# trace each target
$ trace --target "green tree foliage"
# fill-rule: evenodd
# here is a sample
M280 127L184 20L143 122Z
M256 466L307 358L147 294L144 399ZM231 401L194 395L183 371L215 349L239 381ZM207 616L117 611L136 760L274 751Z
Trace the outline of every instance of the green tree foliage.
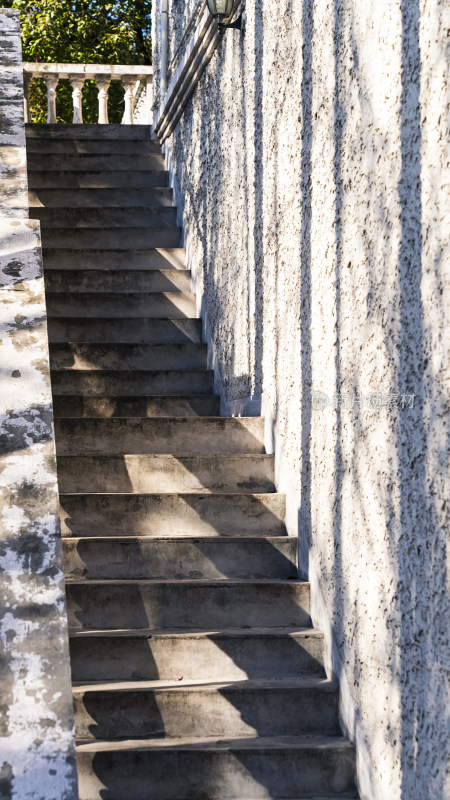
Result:
M151 13L151 0L37 0L1 0L1 6L19 9L20 15L24 61L56 63L151 64L151 42L150 35ZM30 114L33 122L46 121L46 91L43 81L32 81L30 101ZM57 122L70 122L72 112L71 89L69 81L60 81L57 94ZM83 115L86 122L97 122L97 91L94 82L86 82L83 91ZM114 81L109 88L109 117L111 122L120 122L123 111L123 89L120 83Z

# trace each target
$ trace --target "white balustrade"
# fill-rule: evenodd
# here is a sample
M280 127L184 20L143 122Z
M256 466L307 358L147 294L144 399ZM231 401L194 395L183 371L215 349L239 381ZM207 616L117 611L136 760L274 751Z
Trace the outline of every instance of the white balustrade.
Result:
M24 71L24 101L25 121L29 123L29 99L31 82L35 79L44 79L47 90L47 123L56 123L56 92L59 80L68 79L72 87L73 111L73 123L83 123L82 102L82 88L86 80L94 80L98 89L98 124L108 124L108 89L112 81L121 81L125 91L124 101L125 105L122 124L152 124L153 91L153 68L139 65L106 65L25 63L23 67Z

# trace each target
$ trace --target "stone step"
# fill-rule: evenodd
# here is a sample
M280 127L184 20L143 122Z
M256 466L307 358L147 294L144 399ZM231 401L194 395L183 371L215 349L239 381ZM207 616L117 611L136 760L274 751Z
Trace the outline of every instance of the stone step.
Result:
M61 370L121 370L156 370L161 369L172 370L206 369L207 365L207 344L183 343L169 343L133 344L127 343L105 344L93 344L73 343L69 342L65 344L50 344L50 365L52 369Z
M193 396L155 397L58 397L53 397L53 412L54 418L115 418L132 417L145 418L174 416L187 417L218 416L220 412L220 397L215 395L207 396Z
M34 173L42 171L47 172L55 171L62 172L73 171L78 172L109 171L114 172L136 170L137 164L136 154L120 154L119 158L117 154L99 153L78 153L74 154L66 153L59 154L51 153L38 153L28 152L27 157L28 170ZM145 171L156 171L165 172L165 159L164 154L139 152L139 168Z
M70 645L72 676L74 681L83 682L109 680L205 680L214 681L252 679L281 679L308 675L325 677L323 662L323 633L311 628L301 629L281 627L198 631L190 630L172 632L144 629L127 629L108 632L100 631L70 631Z
M121 318L144 317L157 319L198 318L195 295L188 292L151 292L147 293L139 292L128 293L108 292L101 293L97 292L46 292L47 313L49 317L70 317L89 318L114 317Z
M123 455L59 456L57 462L59 490L63 493L89 492L98 493L145 493L224 492L228 493L241 492L261 493L275 492L273 456L269 455L186 455L121 454Z
M325 795L331 800L357 796L354 783L355 765L354 747L344 737L313 735L301 737L252 737L219 741L208 739L157 739L80 743L77 748L80 800L100 800L108 791L115 800L181 800L204 797L210 800L265 800L269 798L294 798L314 800Z
M30 208L60 208L64 209L71 208L99 208L112 207L124 209L131 207L135 208L142 207L172 207L173 189L167 188L158 188L118 189L42 189L30 190L28 194Z
M89 139L102 140L106 139L121 140L137 140L151 141L151 125L145 125L99 124L29 124L25 126L27 139L42 139L46 141L50 139L61 139L65 141L85 139Z
M309 613L309 584L301 581L261 580L227 580L221 581L179 580L171 581L141 580L119 581L66 581L67 608L69 627L76 629L93 629L100 630L150 627L161 629L241 628L258 626L273 627L287 626L304 627L311 625Z
M181 343L185 342L202 343L202 324L200 319L196 318L165 319L131 318L70 318L66 317L62 318L50 317L47 322L49 343L62 343L73 342L90 344L94 343L113 344Z
M239 418L213 417L194 418L168 417L170 418L90 419L55 419L55 430L57 455L83 455L158 454L205 455L218 454L264 454L264 421L262 417Z
M258 536L168 538L144 537L80 537L63 538L64 568L66 577L70 579L86 578L90 580L117 579L206 579L213 580L224 579L277 578L294 579L298 578L297 561L297 537L264 537Z
M256 535L285 536L285 496L278 493L261 494L255 493L211 493L117 494L105 493L65 494L61 492L60 497L61 536L87 537L92 536L172 536L225 536Z
M56 139L51 137L47 138L34 138L27 135L27 153L56 154L74 155L97 154L102 155L112 153L120 155L139 155L152 153L161 154L161 146L157 140L137 140L118 138L113 139L77 138Z
M89 270L81 269L73 270L45 269L45 287L47 292L65 292L76 293L80 292L97 293L134 293L138 292L149 293L172 292L180 291L191 293L191 274L189 270L132 270L119 269L115 270L105 269L93 269ZM115 319L113 325L118 324Z
M91 249L43 248L43 260L45 264L45 269L72 270L78 269L87 270L91 269L126 270L134 271L139 270L154 270L185 269L185 250L181 248L135 249L111 251L112 250Z
M168 186L168 173L163 171L134 169L136 170L120 170L77 171L28 171L28 182L30 190L47 189L67 189L71 188L80 189L132 188L142 188L147 189L155 187L162 188Z
M41 230L45 231L63 228L89 229L110 228L145 228L176 227L177 217L177 210L173 207L139 207L113 208L106 207L100 208L52 208L48 207L30 208L29 218L39 220L41 224Z
M135 227L131 235L128 227L104 228L42 228L41 235L43 248L49 249L62 247L77 250L88 248L122 251L126 258L126 252L130 246L130 240L135 248L178 248L181 241L181 229L175 226L166 226L158 227ZM84 267L81 261L80 266Z
M186 371L176 370L141 371L111 370L107 371L85 370L62 371L52 370L51 375L53 396L98 397L108 396L113 397L146 397L150 395L179 395L184 396L206 394L211 394L213 390L213 372L209 370L192 370Z
M178 682L144 681L94 683L75 686L73 692L76 736L78 740L110 740L158 737L201 737L292 736L308 734L322 734L335 735L339 734L337 687L333 682L315 677L266 680L248 680L228 682L191 681L184 679Z

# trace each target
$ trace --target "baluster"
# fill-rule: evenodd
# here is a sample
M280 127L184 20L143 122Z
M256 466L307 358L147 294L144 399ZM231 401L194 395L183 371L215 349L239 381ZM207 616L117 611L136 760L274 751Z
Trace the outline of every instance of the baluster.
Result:
M108 124L108 90L111 80L101 78L103 79L97 80L98 94L98 124Z
M75 77L69 79L73 88L72 94L73 104L73 124L83 123L82 108L82 89L85 81L84 77Z
M58 84L59 78L58 76L46 76L45 81L47 89L47 123L52 124L56 123L56 89Z
M124 113L122 120L122 124L133 124L133 115L132 111L133 95L133 91L134 81L124 77L122 80L125 91L124 99L125 103Z
M33 77L30 73L24 73L23 79L24 91L24 119L25 123L30 123L29 110L29 104L30 88Z

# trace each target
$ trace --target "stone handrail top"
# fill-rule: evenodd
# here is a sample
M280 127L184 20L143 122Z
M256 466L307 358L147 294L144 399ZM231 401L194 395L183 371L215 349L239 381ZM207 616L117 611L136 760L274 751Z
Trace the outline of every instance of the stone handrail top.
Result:
M24 73L35 76L58 75L60 78L72 76L77 76L84 77L87 81L92 75L92 78L97 78L104 75L110 78L119 80L125 77L148 79L153 77L153 67L142 65L120 65L86 64L50 63L27 62L22 65Z

